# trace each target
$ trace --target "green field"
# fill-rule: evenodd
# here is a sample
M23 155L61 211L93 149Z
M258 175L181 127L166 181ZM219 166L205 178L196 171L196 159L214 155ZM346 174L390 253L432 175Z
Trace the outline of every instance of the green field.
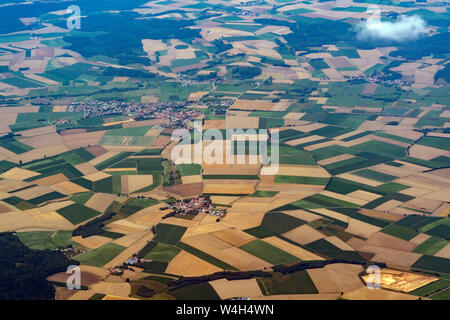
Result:
M159 203L157 200L149 198L133 198L129 200L120 208L120 213L122 213L126 215L130 215L143 209L147 207L149 207Z
M254 197L260 197L269 198L273 197L280 192L277 191L256 191L256 192L249 196Z
M314 294L318 293L318 292L313 282L306 271L307 270L303 270L298 272L290 274L284 275L276 273L272 277L266 278L257 279L258 284L261 290L264 295L292 294Z
M418 235L418 234L419 233L412 229L398 225L394 224L391 224L382 230L382 232L407 241L411 240L413 238Z
M237 270L236 268L212 256L204 252L186 244L182 242L177 243L177 247L199 258L203 260L224 270Z
M266 213L260 226L254 228L243 230L246 232L256 237L261 238L269 237L275 235L281 234L289 231L293 229L306 223L305 221L293 217L289 215L278 212L269 212Z
M176 165L177 169L179 172L181 176L187 176L198 175L201 173L202 167L198 164L180 164Z
M110 261L123 251L126 248L121 246L114 243L108 243L104 245L93 250L75 257L74 259L78 261L82 264L99 267L101 267Z
M58 213L70 222L75 225L80 223L97 216L101 213L92 209L77 203L73 204L68 206L64 208L57 210Z
M157 232L155 237L154 240L160 242L167 244L176 245L181 238L185 232L187 228L185 227L167 224L161 223L159 223L156 227Z
M239 247L240 249L245 251L257 257L274 265L290 263L298 262L301 260L296 257L269 244L261 240L258 239L251 242L245 244Z
M414 252L429 255L433 255L446 246L449 242L432 236L414 249Z
M18 233L20 240L27 246L31 249L41 250L46 249L64 248L72 244L71 240L72 236L72 231L65 231L61 230L56 232L46 231L22 232Z
M283 183L296 184L317 185L325 185L327 184L329 180L328 178L310 177L294 176L290 176L276 175L275 178L275 183Z
M163 243L158 243L151 251L144 256L145 259L160 261L165 262L170 262L181 250L174 246Z
M207 281L202 283L186 286L180 288L175 290L169 291L169 294L173 296L179 300L220 300L220 298L212 287Z
M12 138L3 138L1 139L0 140L0 146L8 150L17 154L21 154L26 152L32 150L33 148L25 144L24 144L17 140Z

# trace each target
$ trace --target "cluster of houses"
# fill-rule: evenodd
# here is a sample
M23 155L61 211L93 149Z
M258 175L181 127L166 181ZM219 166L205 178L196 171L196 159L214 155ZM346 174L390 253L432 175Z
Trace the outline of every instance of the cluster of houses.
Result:
M142 258L138 258L136 254L135 254L129 258L125 263L119 266L116 266L109 269L111 275L115 275L119 276L123 275L123 274L125 270L134 270L129 267L131 266L135 266L139 263L150 262L151 260L146 259Z
M223 209L215 208L211 201L210 197L204 196L199 196L192 199L183 201L179 200L174 203L169 205L168 207L162 208L159 210L173 209L172 215L176 215L197 214L201 212L221 218L225 217L227 212Z
M108 115L135 114L137 117L148 116L153 119L167 119L170 121L180 121L194 118L200 115L199 111L194 108L183 108L189 106L190 102L181 102L149 103L137 103L113 101L86 101L82 102L74 101L69 104L67 108L67 112L83 112L85 117L94 117Z
M69 259L73 257L81 254L86 252L78 247L74 247L70 245L68 246L69 247L56 249L63 253Z

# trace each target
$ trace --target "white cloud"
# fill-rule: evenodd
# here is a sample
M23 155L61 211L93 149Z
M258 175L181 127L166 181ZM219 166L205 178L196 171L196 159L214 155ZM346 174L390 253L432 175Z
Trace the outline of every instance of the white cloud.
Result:
M384 22L379 19L373 18L361 23L357 25L358 38L362 40L369 40L374 39L389 40L402 41L413 40L423 35L427 32L427 24L420 16L415 15L411 16L400 16L399 20L395 22Z

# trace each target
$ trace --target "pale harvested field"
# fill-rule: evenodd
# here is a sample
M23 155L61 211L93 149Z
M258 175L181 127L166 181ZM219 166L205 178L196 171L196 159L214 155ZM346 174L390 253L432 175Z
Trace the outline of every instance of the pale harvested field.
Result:
M361 280L358 275L363 269L363 267L359 265L346 264L342 263L338 263L336 264L331 264L324 267L323 269L326 269L331 280L336 284L339 289L339 292L346 292L365 286Z
M68 221L61 216L56 212L42 213L36 209L31 210L21 211L9 212L1 214L0 223L0 232L10 231L14 230L18 231L23 229L32 228L41 228L45 230L69 230L73 229L73 225Z
M110 177L110 175L106 173L100 171L86 176L84 176L84 178L93 182L94 182Z
M419 233L419 234L410 240L409 241L415 244L419 245L430 238L431 236L424 233Z
M316 241L325 237L323 234L309 226L305 224L285 233L281 234L285 237L293 241L303 245Z
M146 227L150 227L157 223L164 215L172 211L171 209L161 210L158 209L164 206L164 205L160 203L150 207L147 207L135 213L128 218L126 219L129 220L129 221Z
M225 119L222 119L218 120L205 120L203 127L204 130L213 129L224 129L225 127Z
M381 228L364 222L353 218L349 218L348 222L348 226L345 230L345 231L350 233L368 238L369 237L380 230L381 230Z
M336 247L342 250L347 251L355 251L355 249L340 239L335 236L329 236L331 237L327 237L324 239Z
M300 144L307 143L323 139L324 137L316 135L310 135L312 136L305 137L292 140L286 142L287 145L291 146L295 146Z
M72 241L80 244L85 247L90 249L94 249L103 245L107 243L111 242L111 239L106 237L95 235L97 236L92 236L84 238L80 236L76 236L71 239Z
M229 281L226 279L221 279L217 280L208 282L214 289L221 299L229 299L235 297L257 297L262 296L262 293L256 280L256 279L237 280Z
M26 144L34 148L43 148L52 146L57 145L63 145L64 143L63 139L62 138L59 134L55 133L46 133L48 134L43 134L31 137L30 137L19 139L22 143Z
M166 192L181 198L191 197L202 194L203 184L201 183L191 183L189 184L184 184L165 187L162 189Z
M260 259L244 251L234 247L227 243L211 235L205 234L184 238L182 241L223 261L241 270L256 270L271 266L271 264Z
M105 227L110 229L110 231L122 233L127 234L133 232L141 231L147 229L148 227L137 224L127 220L119 220L106 225L107 226Z
M87 175L86 176L97 172L98 171L92 164L88 162L86 162L78 164L74 167L81 171L82 174L83 172L83 175Z
M333 281L326 268L318 268L314 269L308 269L306 270L307 272L317 289L320 294L339 293L340 293L340 288L337 283Z
M52 133L56 132L56 127L54 126L44 126L46 127L41 127L33 129L30 129L18 132L18 134L19 134L24 137L30 137L38 135L49 134L47 133Z
M88 192L89 190L81 186L76 184L69 181L64 181L59 183L52 186L52 188L64 194L69 195L84 192Z
M201 99L203 97L209 93L208 91L197 91L199 92L194 92L190 93L189 98L188 96L188 101L197 101ZM195 53L194 56L195 58Z
M368 202L372 201L381 197L381 195L376 194L369 192L361 190L357 190L347 194L350 197L366 201L367 202Z
M318 208L320 209L311 209L311 211L316 212L323 215L339 220L344 222L348 222L349 217L348 216L337 212L332 210L323 208Z
M205 223L201 222L201 224L188 228L182 239L183 240L190 237L195 236L207 234L218 231L226 229L230 227L228 223L220 222L216 223L214 219L214 222L210 221L205 221ZM205 216L205 219L212 216ZM217 240L222 241L223 243L223 241L217 238ZM210 235L211 236L215 238L214 236Z
M78 290L66 300L87 300L93 296L96 292L95 291L88 289L90 290Z
M105 212L105 211L114 200L115 200L116 196L115 194L95 193L85 204L86 206L99 212Z
M153 184L153 176L151 175L122 175L121 178L122 193L129 194L127 193L132 193Z
M434 211L438 209L442 202L448 201L449 197L449 193L450 187L440 191L426 196L421 198L419 197L411 200L407 202L405 202L405 206L420 210L430 211Z
M317 220L321 218L321 216L299 209L300 210L295 210L281 211L285 214L301 219L301 220L309 222Z
M171 142L171 138L170 136L160 135L155 140L151 145L153 147L161 147L165 146Z
M347 154L344 154L340 155L329 158L323 160L319 160L318 163L323 166L341 161L349 159L354 158L354 155Z
M39 173L32 171L15 167L1 174L0 177L4 179L18 180L21 181L28 179L32 177L40 175Z
M32 181L36 184L42 186L49 186L63 182L69 180L64 174L60 173L57 174L39 179Z
M90 146L97 145L100 140L104 135L107 131L97 131L95 132L89 132L77 134L67 135L63 135L62 138L64 142L65 145L70 149L75 149L81 147L86 147Z
M450 244L447 244L447 245L437 252L434 256L443 258L450 259Z
M188 244L192 244L199 248L207 248L213 247L217 249L218 250L226 249L227 248L231 248L233 245L220 239L209 233L203 233L205 234L201 234L187 237L187 235L183 238L183 242L187 243Z
M164 220L164 223L180 226L186 227L190 227L198 224L196 223L198 222L191 220L182 218L182 215L178 215L174 217L170 217Z
M253 270L258 270L271 267L273 265L244 251L234 247L225 249L220 250L219 254L215 256L221 260L241 270L246 270L244 271ZM208 253L212 255L212 253Z
M323 260L323 258L309 251L298 246L296 246L279 238L275 236L274 236L262 239L264 241L290 254L302 260L302 261L315 260Z
M413 157L425 160L429 160L443 155L448 157L450 154L450 152L440 149L430 147L416 144L410 148L410 156Z
M395 215L387 213L380 211L373 210L361 208L359 211L359 213L364 214L364 215L376 218L384 219L390 221L398 221L402 219L404 217L397 215Z
M195 175L191 176L182 176L181 179L183 184L197 183L202 182L202 176L200 175Z
M379 164L381 165L374 166L370 169L376 170L375 171L384 173L399 177L402 177L410 175L415 173L416 171L411 168L405 167L395 167L384 164Z
M276 104L269 100L250 100L240 99L234 103L231 107L231 109L244 110L253 110L266 111L271 110L274 106Z
M373 261L382 262L386 263L388 267L403 268L410 268L422 255L420 254L409 252L388 248L369 245L365 245L364 241L360 241L355 238L352 238L347 242L358 250L358 251L375 253L375 255L372 259Z
M293 120L298 120L302 118L306 113L290 112L283 117L284 119Z
M355 290L345 293L342 297L343 299L352 300L417 300L419 297L403 293L396 292L388 290L380 289L370 289L364 286Z
M446 188L437 192L427 194L422 197L424 198L418 198L418 202L420 200L422 204L415 207L424 207L424 205L428 208L426 209L433 211L437 209L436 206L437 203L444 202L448 201L450 192L450 188ZM436 201L438 202L429 202L430 206L426 206L426 200Z
M112 241L114 243L124 247L129 247L147 233L147 230L142 230L144 231L139 231L131 233L130 233Z
M5 198L11 196L7 193L9 192L27 187L31 186L32 184L33 183L23 181L6 179L2 179L1 181L0 179L0 192L6 193L5 194Z
M162 131L162 129L156 128L150 128L145 134L144 136L150 136L155 137L159 136Z
M61 201L49 203L39 208L38 210L43 213L47 213L56 211L60 209L68 206L73 204L74 202L70 200L65 200L67 201Z
M128 298L131 292L131 288L129 283L123 283L111 282L101 281L101 282L94 284L89 288L97 293L101 293L107 295L111 295Z
M375 208L376 210L383 211L389 211L395 208L400 205L402 205L402 202L400 201L394 200L390 200L382 204Z
M184 251L182 251L174 257L170 262L166 270L166 272L171 274L180 275L187 277L192 276L199 276L211 274L223 270L201 259Z
M279 165L278 173L276 174L280 175L293 176L316 177L321 177L326 178L330 177L330 175L326 170L319 166L294 165Z
M408 241L386 234L382 232L378 232L367 239L366 244L368 245L387 248L405 251L412 251L417 245Z
M259 117L249 117L231 116L227 116L226 119L225 124L225 128L228 129L241 129L252 128L256 129L259 128Z
M255 239L254 237L247 233L235 228L229 228L223 230L212 232L211 234L216 237L232 245L233 246L239 246L244 244L245 243Z
M12 160L14 162L19 162L19 160L22 160L24 164L25 163L36 160L37 159L42 159L45 157L49 157L53 156L58 155L66 151L68 151L67 147L63 145L52 145L54 146L49 146L47 147L34 149L17 156L13 157Z
M29 200L38 197L49 193L53 191L51 188L43 186L36 186L34 187L29 188L16 192L14 192L13 195L23 199L25 200Z
M119 153L119 152L112 151L108 151L108 152L89 161L88 163L89 163L94 166L99 164L111 158Z
M203 191L203 193L220 194L250 194L254 193L254 185L256 184L243 184L237 185L231 184L231 183L226 185L217 183L205 183Z

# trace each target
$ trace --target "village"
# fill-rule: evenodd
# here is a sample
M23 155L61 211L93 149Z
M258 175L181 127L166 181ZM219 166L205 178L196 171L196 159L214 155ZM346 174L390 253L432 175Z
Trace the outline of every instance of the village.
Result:
M224 218L226 215L226 209L221 209L215 208L210 199L209 196L203 195L204 196L199 196L189 200L178 200L174 203L159 209L162 210L172 209L174 211L165 216L168 217L178 215L184 216L190 214L195 215L201 212L207 214L218 217L218 219Z

